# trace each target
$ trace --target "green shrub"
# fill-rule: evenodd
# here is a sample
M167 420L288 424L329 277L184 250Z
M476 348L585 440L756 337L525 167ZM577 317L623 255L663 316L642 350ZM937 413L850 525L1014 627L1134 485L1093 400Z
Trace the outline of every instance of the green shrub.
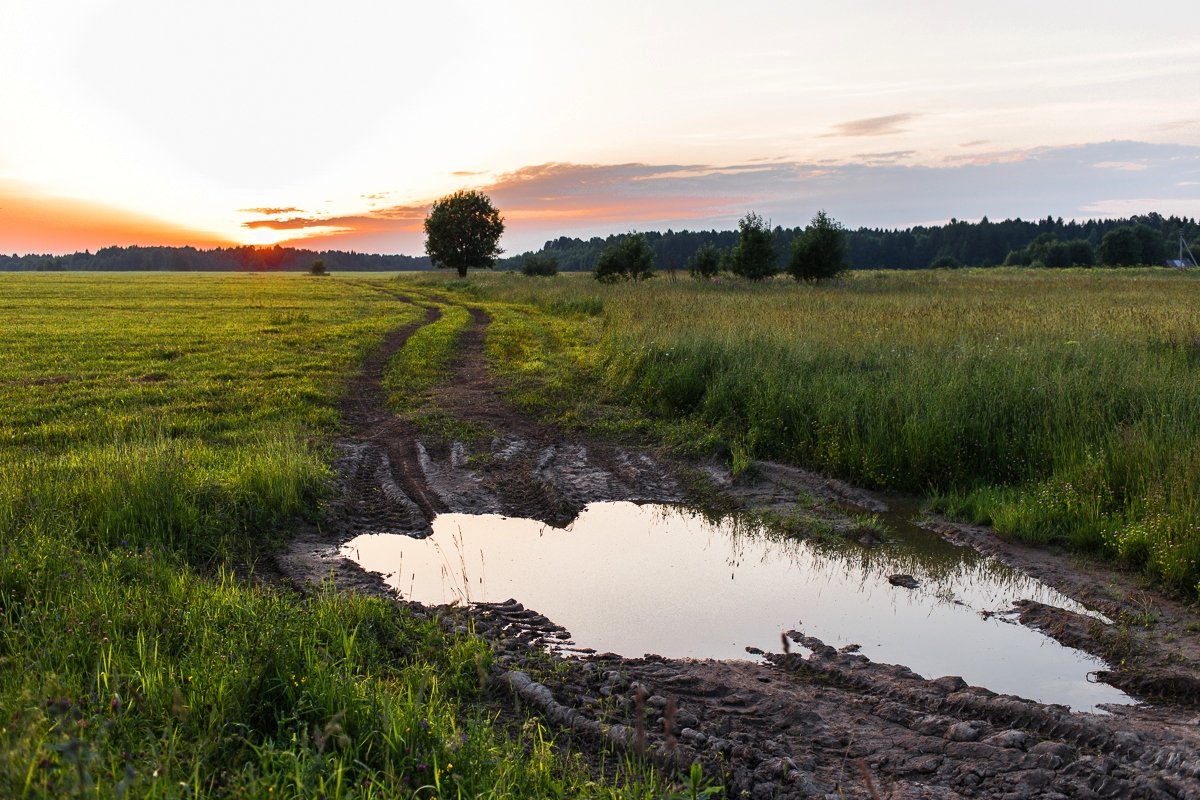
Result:
M848 268L845 232L841 225L831 218L823 210L818 212L804 232L793 241L791 257L788 266L788 271L796 280L813 282L836 277Z
M553 276L558 273L559 263L556 256L543 253L531 253L523 256L521 271L525 276Z
M654 266L654 254L643 234L631 233L620 238L601 254L594 271L594 276L598 281L610 283L620 280L642 280L653 276Z
M757 281L772 277L778 272L775 236L769 225L761 216L754 212L750 212L739 221L739 234L737 243L730 252L730 270L741 277Z
M702 246L689 258L687 266L691 277L699 279L708 279L714 277L720 272L722 265L722 251L711 243L707 243Z

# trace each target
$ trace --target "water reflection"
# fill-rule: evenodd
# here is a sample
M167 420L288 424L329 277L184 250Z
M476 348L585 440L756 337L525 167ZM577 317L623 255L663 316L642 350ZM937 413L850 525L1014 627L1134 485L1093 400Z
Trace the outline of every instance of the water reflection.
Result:
M652 652L671 657L746 658L746 646L778 651L781 632L795 628L835 646L858 644L872 660L903 664L928 677L953 674L989 689L1087 710L1099 703L1131 702L1115 688L1087 682L1087 672L1104 667L1101 662L988 612L1004 611L1022 597L1081 612L1085 609L1054 590L998 562L912 526L896 525L896 540L874 548L842 543L797 541L736 519L715 523L677 507L600 502L589 506L569 528L560 531L533 520L456 514L438 516L429 540L383 535L360 536L343 549L366 568L383 573L405 597L428 603L519 600L567 628L579 644L632 657ZM915 590L891 586L886 577L899 572L911 574L921 583Z

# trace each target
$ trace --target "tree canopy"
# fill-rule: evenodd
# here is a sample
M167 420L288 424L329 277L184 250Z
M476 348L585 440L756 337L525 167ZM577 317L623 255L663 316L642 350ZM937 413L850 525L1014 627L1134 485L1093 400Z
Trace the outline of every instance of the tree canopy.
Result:
M845 230L848 269L922 269L935 264L972 267L999 266L1012 254L1011 264L1088 265L1090 246L1092 261L1103 263L1095 254L1105 234L1119 227L1143 225L1152 230L1164 249L1158 256L1142 263L1157 264L1175 251L1181 234L1195 252L1200 253L1200 225L1195 218L1149 214L1119 219L1070 220L1048 217L1038 220L1007 219L999 222L984 218L977 222L953 220L945 224L897 229L861 228ZM645 236L659 263L684 265L706 243L715 246L722 254L721 271L733 271L732 255L741 235L741 230L645 231ZM547 241L541 250L558 256L561 271L593 271L601 252L624 234L584 239L563 236ZM797 237L804 235L804 227L776 228L772 231L776 250L787 259ZM1061 245L1026 250L1037 238L1051 233ZM510 267L520 269L519 257L511 261Z
M795 279L812 282L836 277L848 267L846 254L847 250L845 231L840 224L827 215L824 210L820 210L802 234L794 239L788 271Z
M774 276L778 272L775 236L768 224L761 216L752 211L739 220L738 240L731 254L731 268L735 274L753 280L760 280Z
M705 243L697 249L695 253L688 259L687 266L692 277L700 279L712 278L720 272L722 265L722 252L713 243Z
M1111 266L1156 265L1165 259L1165 245L1161 238L1148 225L1139 224L1122 226L1108 232L1103 237L1097 251L1097 257L1102 264Z
M426 251L435 267L456 269L460 277L466 277L468 268L492 268L502 251L497 244L504 229L503 219L486 194L473 190L460 190L435 202L424 222L426 237Z
M521 269L522 273L527 276L542 276L547 277L556 275L559 269L557 257L553 254L541 253L529 253L524 256Z

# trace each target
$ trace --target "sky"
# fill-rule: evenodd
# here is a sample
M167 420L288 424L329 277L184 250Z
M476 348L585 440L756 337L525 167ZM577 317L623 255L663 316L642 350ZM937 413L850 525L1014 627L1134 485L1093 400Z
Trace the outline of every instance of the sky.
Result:
M848 227L903 227L962 219L1122 217L1143 212L1200 216L1200 6L1194 2L927 2L662 1L548 2L224 0L180 4L155 0L0 0L0 196L0 253L57 253L127 244L271 245L420 255L424 247L422 221L432 200L462 188L487 192L507 221L502 246L512 253L538 248L545 239L643 230L732 228L751 209L785 228L805 224L821 208Z

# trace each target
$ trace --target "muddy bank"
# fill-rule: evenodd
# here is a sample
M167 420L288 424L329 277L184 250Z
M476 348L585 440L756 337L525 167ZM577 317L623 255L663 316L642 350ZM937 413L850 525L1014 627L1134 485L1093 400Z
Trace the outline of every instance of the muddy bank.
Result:
M493 691L499 699L535 709L569 746L587 752L619 746L681 768L699 759L709 775L722 776L731 797L1083 797L1094 796L1200 797L1200 714L1192 706L1195 684L1158 682L1153 705L1115 708L1110 716L1087 715L990 692L953 677L926 680L902 666L878 664L795 631L760 662L623 658L572 645L569 632L515 600L465 609L414 607L417 613L439 615L449 627L473 630L491 640L496 654ZM340 557L337 546L363 532L427 536L433 516L445 512L496 513L567 525L587 503L608 500L678 503L701 488L717 506L803 519L836 534L861 535L859 512L885 513L890 500L801 470L767 463L737 480L718 465L678 465L662 454L566 434L519 415L503 402L487 370L481 347L487 316L476 310L454 369L438 395L438 408L478 434L453 441L427 434L388 412L380 383L383 365L414 327L391 335L356 378L343 412L348 432L339 443L339 492L321 529L302 532L278 561L279 570L298 583L333 577L344 589L387 593L382 580ZM1003 543L987 531L930 519L925 524L943 535L1021 567L1108 618L1109 623L1048 607L1019 609L1023 623L1110 659L1114 666L1107 676L1197 675L1196 614L1163 598L1132 590L1122 577L1055 553Z
M567 670L557 669L536 688L521 667L530 660L537 671L536 645L562 635L551 626L540 630L537 615L514 601L477 610L475 627L498 640L503 682L519 697L577 736L610 740L676 765L699 759L709 771L723 772L732 797L870 796L871 789L897 797L1195 796L1200 770L1195 731L1175 732L1122 719L1077 714L972 687L954 677L926 680L902 667L872 663L861 655L839 652L818 640L793 633L790 646L808 651L770 654L767 664L589 656ZM496 633L517 628L523 632L513 639Z

